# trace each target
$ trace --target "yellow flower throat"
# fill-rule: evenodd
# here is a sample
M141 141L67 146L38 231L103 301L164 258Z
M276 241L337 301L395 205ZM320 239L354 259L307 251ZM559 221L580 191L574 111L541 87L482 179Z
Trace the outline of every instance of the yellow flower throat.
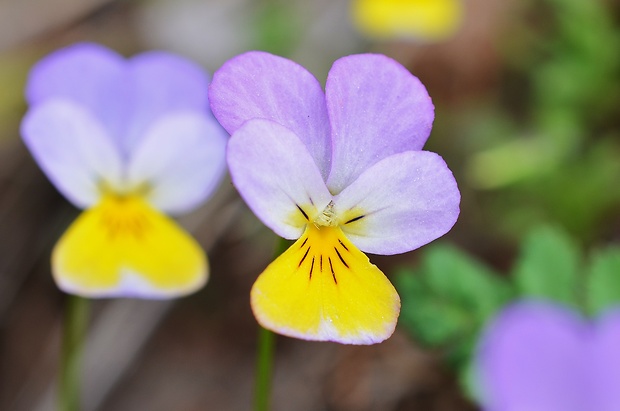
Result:
M334 206L331 202L319 215L311 220L303 207L296 206L306 222L305 232L293 245L265 269L252 288L252 308L261 325L286 335L315 340L332 340L355 343L372 342L376 337L392 334L394 321L385 321L397 317L400 305L396 291L380 270L369 261L368 257L349 241L340 226L340 221L334 213ZM364 218L358 214L342 223L346 224Z

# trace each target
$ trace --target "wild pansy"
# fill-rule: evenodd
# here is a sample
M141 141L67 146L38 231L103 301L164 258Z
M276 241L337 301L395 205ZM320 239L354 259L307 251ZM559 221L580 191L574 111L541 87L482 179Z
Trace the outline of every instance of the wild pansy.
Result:
M595 321L584 319L577 313L565 307L543 302L521 302L507 308L492 321L481 339L475 364L478 372L483 409L487 411L513 411L517 410L540 411L615 411L620 409L620 391L617 386L620 379L620 311L610 311Z
M114 52L98 45L84 43L59 50L46 57L33 67L28 81L26 93L30 108L22 123L23 139L37 162L57 189L77 207L86 209L69 228L55 246L52 257L52 272L58 286L66 292L91 297L114 297L168 298L193 292L205 283L208 273L207 259L195 240L162 212L183 213L197 206L213 192L224 174L226 134L208 111L208 77L198 66L177 56L161 52L148 52L126 60Z
M430 133L434 116L434 107L423 85L400 64L382 55L354 55L338 59L330 70L324 94L318 81L304 68L289 60L263 52L249 52L227 62L215 74L209 91L213 114L231 135L227 150L227 160L234 185L251 209L263 222L281 237L298 240L260 275L251 290L251 305L258 322L264 327L285 335L312 340L324 340L355 344L370 344L382 341L393 334L400 308L400 300L394 288L381 271L370 263L364 252L389 255L413 250L445 234L455 224L459 211L460 194L453 176L439 155L421 150Z
M383 39L393 38L425 40L430 41L441 40L453 35L458 28L462 19L463 9L462 0L352 0L351 7L352 20L361 32L371 37Z

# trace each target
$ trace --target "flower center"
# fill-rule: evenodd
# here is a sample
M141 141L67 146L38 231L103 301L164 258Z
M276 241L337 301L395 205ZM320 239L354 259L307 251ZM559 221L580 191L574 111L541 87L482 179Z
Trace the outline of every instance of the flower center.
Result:
M334 203L335 202L331 201L320 214L315 218L314 223L317 227L321 226L334 227L338 225L336 215L334 209Z
M146 215L145 209L146 203L142 200L140 196L127 196L123 195L119 196L107 195L100 204L100 222L110 240L119 237L130 237L136 240L141 240L149 230L151 224Z
M150 183L146 181L139 183L129 185L128 183L122 183L112 184L103 180L99 182L99 191L102 197L102 198L109 197L116 197L120 198L125 197L136 197L147 198L152 191L152 187Z

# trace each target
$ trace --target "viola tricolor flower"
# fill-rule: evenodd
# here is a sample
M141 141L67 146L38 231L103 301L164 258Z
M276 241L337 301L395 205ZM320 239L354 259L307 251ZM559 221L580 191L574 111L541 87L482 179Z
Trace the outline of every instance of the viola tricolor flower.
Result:
M483 409L487 411L615 411L620 409L620 391L617 386L620 379L620 311L610 311L596 321L587 320L568 308L543 302L521 302L507 308L492 321L481 339L475 364L478 373Z
M434 107L423 85L400 64L382 55L355 55L338 59L330 70L324 94L318 81L304 68L289 60L263 52L249 52L231 60L215 73L210 89L211 105L214 115L231 135L227 151L227 159L234 184L251 209L263 222L281 237L298 240L260 275L251 292L252 310L261 325L282 334L309 340L324 340L355 344L372 344L388 338L394 331L400 308L400 300L394 288L381 271L370 263L364 252L379 254L397 254L415 249L445 234L455 224L459 211L460 196L454 177L439 155L421 150L430 133L434 116Z
M207 259L197 242L162 212L181 213L196 207L215 190L225 171L226 134L209 112L207 95L208 77L198 66L177 56L161 52L147 52L127 60L110 50L94 44L78 44L52 53L34 66L29 77L26 93L30 108L22 123L23 139L37 162L57 189L77 207L86 209L70 227L55 246L52 257L52 272L58 286L66 292L89 297L114 297L168 298L193 292L205 283L208 273Z
M463 13L462 0L352 0L352 18L355 25L360 31L370 37L382 39L396 38L401 39L411 39L431 41L441 40L453 35L460 25Z

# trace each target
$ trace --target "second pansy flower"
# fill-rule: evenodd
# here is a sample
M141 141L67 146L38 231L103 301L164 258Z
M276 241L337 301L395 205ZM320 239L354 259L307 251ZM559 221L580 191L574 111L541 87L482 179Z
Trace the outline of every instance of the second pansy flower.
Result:
M357 344L372 344L388 338L394 330L400 309L400 301L395 289L379 269L371 264L363 252L389 255L413 250L445 234L454 224L459 213L460 194L453 176L443 160L436 154L421 150L430 133L434 116L433 105L423 85L400 64L382 55L352 55L336 61L330 70L324 94L318 81L306 70L292 61L263 52L250 52L230 60L215 75L209 90L212 112L231 135L227 157L233 182L253 212L281 237L298 240L259 276L251 292L252 309L260 324L279 333L299 338Z
M24 141L43 170L59 190L77 207L86 209L61 238L53 250L52 271L58 287L67 292L89 297L119 297L170 298L194 292L208 280L207 258L197 242L162 212L181 213L195 208L215 190L225 171L224 152L227 136L208 111L207 87L209 79L200 67L183 58L165 52L149 52L127 59L97 44L82 43L58 50L37 63L30 74L26 93L30 108L21 126Z

